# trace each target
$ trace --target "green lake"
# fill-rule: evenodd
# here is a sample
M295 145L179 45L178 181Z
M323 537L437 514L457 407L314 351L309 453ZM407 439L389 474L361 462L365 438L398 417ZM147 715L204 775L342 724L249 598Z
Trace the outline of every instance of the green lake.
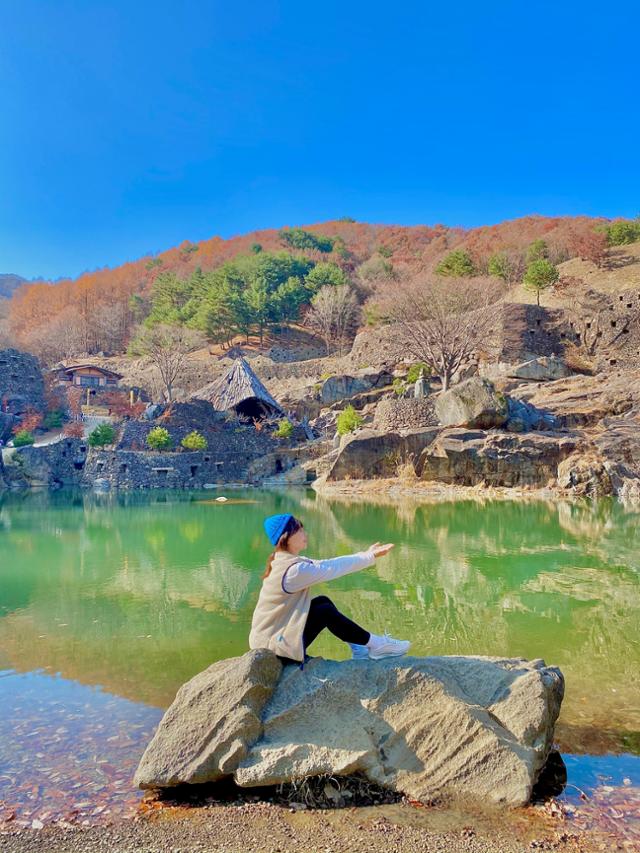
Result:
M131 803L130 776L149 736L180 685L211 662L246 652L249 626L269 548L261 520L273 512L291 511L302 518L310 536L309 556L333 556L359 550L377 540L397 543L394 552L369 569L318 588L366 628L412 640L416 655L471 654L540 658L563 669L567 692L557 731L558 746L567 757L570 783L594 789L605 778L613 785L640 785L640 515L616 503L580 504L533 501L485 501L389 505L326 499L306 490L276 491L228 491L229 502L215 502L217 492L110 495L37 493L0 499L0 783L0 809L17 806L28 820L43 813L60 814L66 809L90 815L112 810L117 799ZM349 650L338 641L324 634L310 649L310 654L344 658Z

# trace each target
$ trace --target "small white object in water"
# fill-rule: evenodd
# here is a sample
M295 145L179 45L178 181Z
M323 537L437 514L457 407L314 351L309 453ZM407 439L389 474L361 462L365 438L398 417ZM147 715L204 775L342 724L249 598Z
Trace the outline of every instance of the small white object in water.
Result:
M218 502L225 502L229 499L228 498L224 496L220 496L215 499L217 503Z

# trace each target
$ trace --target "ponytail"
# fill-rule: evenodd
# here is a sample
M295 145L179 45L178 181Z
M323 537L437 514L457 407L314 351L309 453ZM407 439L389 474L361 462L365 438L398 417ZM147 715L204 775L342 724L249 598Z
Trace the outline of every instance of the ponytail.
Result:
M265 571L262 577L263 580L267 578L271 572L272 564L276 554L275 550L268 558Z

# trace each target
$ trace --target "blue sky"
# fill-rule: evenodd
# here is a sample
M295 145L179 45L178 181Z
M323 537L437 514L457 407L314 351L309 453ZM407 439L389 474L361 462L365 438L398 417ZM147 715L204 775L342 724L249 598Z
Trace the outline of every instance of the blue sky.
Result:
M542 2L343 2L170 0L4 0L0 38L0 271L53 278L120 263L189 240L232 235L259 228L315 222L346 215L365 221L402 224L484 225L530 213L634 216L640 211L640 133L638 39L640 13L636 3Z

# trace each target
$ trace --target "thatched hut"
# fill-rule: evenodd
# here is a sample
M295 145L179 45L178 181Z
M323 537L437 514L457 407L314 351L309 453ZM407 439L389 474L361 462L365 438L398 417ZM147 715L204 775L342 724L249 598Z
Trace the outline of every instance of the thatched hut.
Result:
M192 399L208 401L216 411L225 412L233 410L238 416L248 419L270 417L284 414L283 409L267 390L248 364L243 358L238 358L224 376L210 383L197 391L192 395Z

